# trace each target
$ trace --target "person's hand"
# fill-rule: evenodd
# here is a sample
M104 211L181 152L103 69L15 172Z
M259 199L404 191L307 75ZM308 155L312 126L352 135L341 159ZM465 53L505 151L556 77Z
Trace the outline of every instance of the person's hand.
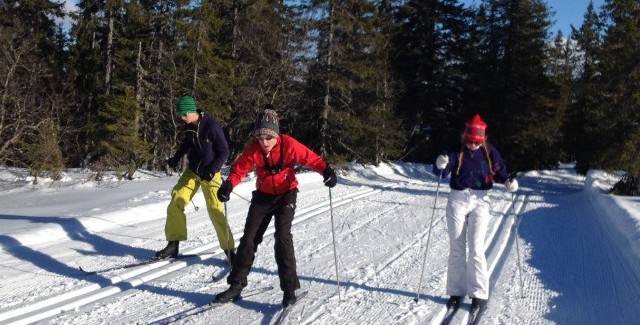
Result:
M209 172L201 172L199 176L200 176L201 180L209 182L213 179L213 173Z
M336 186L337 182L337 177L334 171L331 167L327 166L324 171L323 174L323 180L326 187L332 188Z
M513 178L509 178L504 184L507 191L512 192L516 192L518 189L519 185L517 179Z
M445 169L449 162L449 159L447 155L439 155L436 160L435 166L440 170Z
M218 190L217 193L217 197L221 202L225 202L229 201L230 197L230 193L232 192L232 183L227 180L223 181L221 186Z
M169 167L170 168L175 171L176 171L177 173L178 169L177 167L180 159L174 158L176 157L170 157L172 158L168 158L166 162Z

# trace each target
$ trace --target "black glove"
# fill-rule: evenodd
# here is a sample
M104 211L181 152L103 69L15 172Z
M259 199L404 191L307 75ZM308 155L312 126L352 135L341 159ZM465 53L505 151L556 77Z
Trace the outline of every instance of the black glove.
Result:
M328 166L324 169L323 176L323 180L326 187L332 188L336 186L337 182L337 177L333 169Z
M232 192L232 183L227 180L223 181L221 186L218 190L217 193L217 197L221 202L225 202L229 201L230 197L230 193Z
M178 169L177 167L180 159L179 158L171 157L172 158L168 158L166 162L169 167L173 170L176 171L178 171Z
M201 172L199 176L200 176L201 180L210 182L213 178L213 176L214 174L210 172Z

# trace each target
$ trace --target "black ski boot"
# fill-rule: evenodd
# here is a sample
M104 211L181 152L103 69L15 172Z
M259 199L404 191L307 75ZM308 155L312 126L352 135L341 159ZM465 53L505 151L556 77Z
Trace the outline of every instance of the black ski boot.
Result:
M447 310L448 309L453 308L457 308L460 306L462 299L462 297L460 296L450 296L450 297L446 305Z
M478 311L482 308L483 308L486 302L486 299L474 298L472 298L471 307L471 312L473 313Z
M169 241L166 247L160 251L156 252L154 258L157 259L162 259L173 258L177 257L179 250L179 241Z
M242 285L238 283L234 283L227 290L217 294L215 298L214 302L219 303L226 303L231 301L240 299L241 293L243 289Z
M297 302L297 298L294 290L286 290L288 291L284 291L282 303L284 307L287 307L296 303Z
M225 250L224 251L224 252L226 256L232 265L233 265L233 261L235 260L236 253L236 249L234 248L235 249Z

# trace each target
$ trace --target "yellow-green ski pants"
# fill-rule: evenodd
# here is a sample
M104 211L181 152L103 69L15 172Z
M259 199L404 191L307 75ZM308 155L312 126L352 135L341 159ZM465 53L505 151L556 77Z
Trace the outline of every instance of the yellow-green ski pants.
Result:
M187 233L186 216L184 212L185 208L190 202L197 191L201 186L205 200L209 217L215 229L220 245L223 250L233 249L235 244L232 233L228 225L228 222L223 210L223 205L218 199L216 194L221 184L221 176L220 172L216 173L211 181L207 181L203 180L191 170L188 167L181 176L178 182L173 188L171 196L171 201L167 208L167 217L165 227L165 234L167 241L183 241L187 239Z

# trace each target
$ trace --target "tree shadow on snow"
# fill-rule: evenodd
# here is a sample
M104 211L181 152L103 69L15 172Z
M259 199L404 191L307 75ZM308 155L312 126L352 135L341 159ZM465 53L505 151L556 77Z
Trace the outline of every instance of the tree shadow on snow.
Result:
M9 236L4 235L0 235L0 243L5 251L17 258L27 261L43 270L60 275L78 279L86 279L102 286L106 286L111 284L111 280L103 276L98 275L89 280L85 274L76 267L72 267L59 261L48 255L22 245L15 239Z
M54 224L62 227L67 236L74 241L82 242L91 245L95 251L76 250L85 255L112 256L124 257L129 255L139 260L145 260L153 255L153 250L133 247L109 240L89 232L77 218L33 216L0 215L0 220L26 220L33 224ZM56 260L50 256L32 249L23 245L20 241L10 236L2 235L0 238L0 244L4 250L16 258L27 261L40 268L49 272L80 279L86 278L85 274L74 267L69 266ZM96 283L101 283L108 280L101 277L104 281L97 279Z

